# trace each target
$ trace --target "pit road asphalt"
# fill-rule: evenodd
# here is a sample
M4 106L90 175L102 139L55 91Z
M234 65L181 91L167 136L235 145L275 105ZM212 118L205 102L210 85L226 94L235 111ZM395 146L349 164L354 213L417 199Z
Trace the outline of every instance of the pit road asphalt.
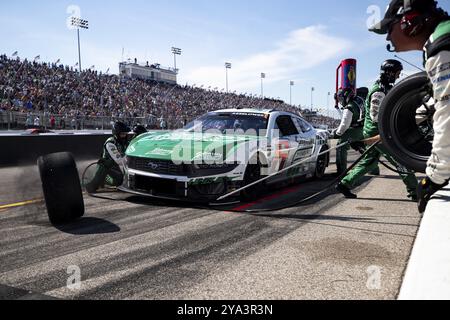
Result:
M32 297L39 299L50 297L66 299L222 299L228 300L279 299L297 300L304 299L396 299L421 219L415 204L406 198L406 189L396 174L383 169L381 176L368 178L357 190L359 200L347 200L333 190L308 204L274 212L254 214L193 208L185 204L144 199L117 192L102 193L98 199L85 195L86 214L84 218L70 225L56 228L49 224L44 203L39 202L0 209L0 299L14 299ZM43 198L38 172L35 166L1 168L0 206ZM279 190L271 190L271 197L263 196L250 205L238 204L234 206L248 209L272 207L292 203L321 190L333 180L332 175L335 166L331 164L326 181L311 181ZM80 267L81 287L73 290L67 288L69 266ZM90 162L77 163L80 170L84 169Z

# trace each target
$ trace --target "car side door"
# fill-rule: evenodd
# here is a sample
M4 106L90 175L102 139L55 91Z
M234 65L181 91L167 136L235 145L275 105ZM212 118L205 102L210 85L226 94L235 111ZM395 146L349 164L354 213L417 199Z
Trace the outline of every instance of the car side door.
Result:
M299 132L299 135L297 140L298 144L298 148L293 159L293 163L299 162L306 159L311 158L315 151L316 140L315 142L316 136L315 131L312 125L311 125L303 119L299 117L293 117L293 121L296 125ZM301 168L303 167L301 174L308 170L307 168L314 159L311 159L311 161L306 162Z
M292 119L289 115L279 115L276 120L274 129L279 131L279 137L276 141L274 147L275 154L274 158L274 162L272 164L272 168L274 172L282 170L292 165L295 154L298 148L299 132L295 124ZM288 174L290 170L274 177L273 181L283 180L292 174Z

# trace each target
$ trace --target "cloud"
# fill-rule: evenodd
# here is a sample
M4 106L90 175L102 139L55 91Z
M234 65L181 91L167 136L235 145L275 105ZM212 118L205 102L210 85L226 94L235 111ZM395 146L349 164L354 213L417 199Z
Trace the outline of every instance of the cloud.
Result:
M274 44L274 49L265 52L257 53L236 61L230 60L233 64L233 68L229 75L232 77L233 89L244 90L257 87L261 71L267 74L267 83L283 80L294 80L299 78L300 72L313 68L331 59L341 55L353 47L353 43L346 39L336 37L326 34L326 26L312 26L292 31L288 34L286 38ZM224 87L224 67L210 66L204 66L192 71L188 73L185 80L191 83L197 83L219 87Z

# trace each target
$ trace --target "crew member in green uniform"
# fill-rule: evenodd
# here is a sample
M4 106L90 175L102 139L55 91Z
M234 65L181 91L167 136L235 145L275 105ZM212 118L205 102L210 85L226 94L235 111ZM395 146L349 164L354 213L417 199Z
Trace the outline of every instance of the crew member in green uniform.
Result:
M407 188L408 197L414 200L417 200L417 180L413 172L407 170L396 161L380 146L374 149L366 155L362 161L337 185L336 189L340 192L347 198L354 199L358 197L349 190L357 185L366 174L376 169L382 155L400 172L406 173L400 175ZM382 64L380 77L374 85L366 101L366 112L363 133L365 140L379 136L378 120L379 110L383 100L391 89L396 81L400 76L403 66L398 60L387 60Z
M356 100L356 94L354 90L349 88L339 90L337 97L338 101L343 108L342 119L339 127L332 132L330 138L333 139L339 139L337 143L339 145L343 144L347 142L353 143L340 148L336 152L336 163L338 176L339 175L343 174L347 169L348 152L351 147L360 152L361 145L353 145L364 139L363 133L364 115ZM378 166L372 173L379 174Z
M435 103L434 107L435 111L433 118L434 139L431 157L429 158L426 171L427 177L421 181L418 189L419 211L424 212L428 202L435 193L448 185L450 178L450 60L450 18L447 12L438 7L437 1L431 0L392 0L383 20L369 30L379 34L387 34L387 40L392 42L394 50L398 52L417 50L424 52L424 65L433 88L434 99Z
M127 125L121 122L115 122L113 129L113 136L106 141L103 147L103 151L102 156L98 163L96 172L94 177L89 183L85 185L86 191L89 193L94 193L106 184L110 186L120 186L123 182L125 152L128 145L130 129Z

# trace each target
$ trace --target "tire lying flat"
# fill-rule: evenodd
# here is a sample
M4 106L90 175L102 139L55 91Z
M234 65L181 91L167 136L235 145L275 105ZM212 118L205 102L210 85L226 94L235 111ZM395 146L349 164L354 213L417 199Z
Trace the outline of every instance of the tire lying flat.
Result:
M50 221L53 225L58 225L70 223L80 218L84 215L85 210L80 180L76 164L72 154L68 153L56 153L38 158L38 165L48 214Z

